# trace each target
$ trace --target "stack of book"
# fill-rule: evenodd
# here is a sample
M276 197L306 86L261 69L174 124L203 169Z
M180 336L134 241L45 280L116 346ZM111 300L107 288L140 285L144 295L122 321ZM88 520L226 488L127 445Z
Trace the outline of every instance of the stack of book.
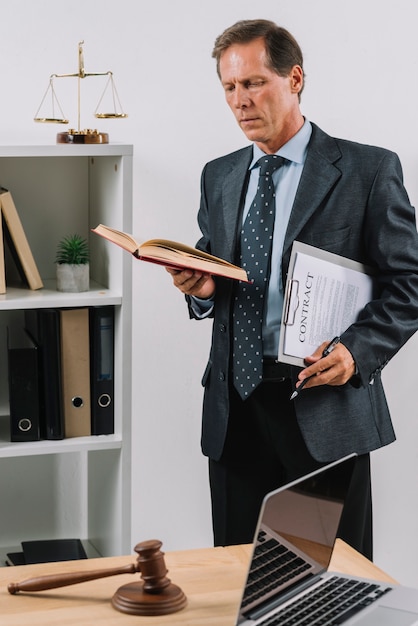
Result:
M29 244L18 213L10 191L4 188L0 187L0 208L1 212L0 229L0 294L6 293L6 278L5 247L4 243L6 243L16 265L22 280L30 289L35 290L42 288L43 284Z
M10 441L32 441L42 439L56 440L71 437L112 434L114 429L114 306L104 306L58 309L52 308L31 309L25 310L25 327L9 329L8 338L9 394L10 416Z

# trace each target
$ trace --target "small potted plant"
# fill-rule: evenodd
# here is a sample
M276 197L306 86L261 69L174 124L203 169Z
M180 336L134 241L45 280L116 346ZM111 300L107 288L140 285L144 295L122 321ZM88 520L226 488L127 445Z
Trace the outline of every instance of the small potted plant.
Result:
M77 292L88 291L89 287L89 249L87 240L77 234L64 237L58 244L55 264L56 262L57 290L64 292Z

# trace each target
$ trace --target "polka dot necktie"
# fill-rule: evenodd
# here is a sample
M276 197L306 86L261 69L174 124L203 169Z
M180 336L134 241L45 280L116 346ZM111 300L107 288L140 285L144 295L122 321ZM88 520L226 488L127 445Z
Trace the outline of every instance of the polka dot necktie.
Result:
M247 271L251 284L237 282L233 312L233 327L234 331L233 352L233 379L234 385L242 399L246 399L262 380L262 363L263 359L262 328L264 309L264 298L269 276L271 247L273 234L275 211L275 190L272 178L273 172L284 164L286 159L276 155L265 155L256 162L260 167L258 188L242 228L241 235L241 251L240 264Z

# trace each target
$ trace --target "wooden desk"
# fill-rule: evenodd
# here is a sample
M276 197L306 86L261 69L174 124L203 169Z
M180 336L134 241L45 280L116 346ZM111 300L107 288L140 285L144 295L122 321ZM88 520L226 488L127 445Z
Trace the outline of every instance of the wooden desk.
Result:
M115 626L162 626L167 624L182 626L234 626L241 592L247 572L250 550L249 546L234 546L223 548L213 548L165 553L165 560L169 572L168 577L183 590L189 600L185 610L167 616L141 617L121 613L111 606L110 599L120 586L134 581L139 574L114 576L58 589L34 593L19 593L13 596L6 590L9 582L17 582L36 576L56 573L117 567L135 562L137 555L13 567L0 567L0 607L1 623L5 626L90 626L98 625ZM383 572L342 542L338 542L333 556L331 569L364 577L395 582Z

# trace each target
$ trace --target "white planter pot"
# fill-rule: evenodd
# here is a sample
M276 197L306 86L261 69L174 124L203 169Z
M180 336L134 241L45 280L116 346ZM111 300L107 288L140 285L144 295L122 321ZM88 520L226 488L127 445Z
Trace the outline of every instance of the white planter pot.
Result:
M89 264L56 264L57 290L63 292L81 292L89 290Z

